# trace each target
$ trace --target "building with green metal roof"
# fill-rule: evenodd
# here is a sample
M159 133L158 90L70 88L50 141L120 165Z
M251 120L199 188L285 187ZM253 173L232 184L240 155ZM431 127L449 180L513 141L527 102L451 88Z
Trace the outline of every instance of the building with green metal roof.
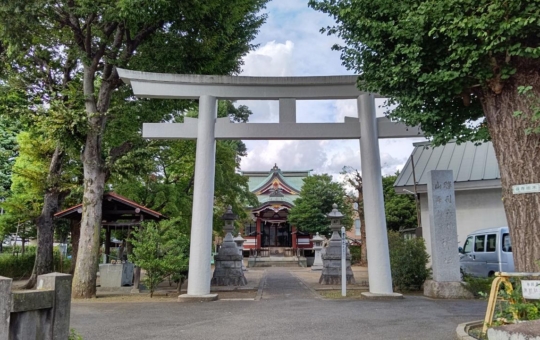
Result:
M268 171L242 171L242 175L247 176L250 191L257 196L260 204L256 207L249 207L252 222L245 226L244 234L246 239L244 247L248 249L268 249L271 254L284 253L287 249L304 248L310 248L309 235L302 235L288 221L288 214L300 192L305 178L309 176L312 170L288 171L282 170L276 165Z

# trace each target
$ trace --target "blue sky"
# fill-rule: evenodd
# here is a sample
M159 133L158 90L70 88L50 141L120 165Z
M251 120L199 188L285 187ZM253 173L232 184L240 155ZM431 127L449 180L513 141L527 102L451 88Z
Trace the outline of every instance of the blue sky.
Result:
M321 28L334 24L333 19L325 14L315 11L307 6L308 0L274 0L269 2L266 11L268 17L254 42L260 46L245 56L242 75L253 76L310 76L355 74L341 65L340 54L330 49L333 45L342 42L335 36L328 36L319 32ZM248 148L248 156L242 160L242 170L269 170L275 163L284 170L298 170L313 169L315 173L330 173L336 178L344 165L359 169L360 165L359 141L330 140L332 141L245 141ZM341 100L337 101L297 101L297 122L343 122L344 116L356 116L356 100ZM380 140L381 158L381 166L383 174L392 174L403 167L413 148L412 143L423 139ZM253 112L250 122L278 122L278 101L240 101L237 103L247 105ZM383 105L382 99L376 104Z

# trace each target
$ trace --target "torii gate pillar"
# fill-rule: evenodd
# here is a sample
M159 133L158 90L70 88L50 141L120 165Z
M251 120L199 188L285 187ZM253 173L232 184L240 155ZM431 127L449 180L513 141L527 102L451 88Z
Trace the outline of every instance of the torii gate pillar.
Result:
M213 223L213 210L216 144L215 135L215 122L217 118L217 97L202 95L199 99L199 113L197 133L194 184L194 193L193 200L189 267L188 289L187 296L181 295L179 299L193 298L211 300L217 299L217 294L210 294L211 272L211 250Z
M377 122L375 108L375 97L371 94L365 93L358 97L357 105L360 124L360 149L365 219L365 228L367 248L369 283L369 293L361 293L367 297L385 296L390 297L402 297L401 294L393 293L386 223L382 185L382 181Z

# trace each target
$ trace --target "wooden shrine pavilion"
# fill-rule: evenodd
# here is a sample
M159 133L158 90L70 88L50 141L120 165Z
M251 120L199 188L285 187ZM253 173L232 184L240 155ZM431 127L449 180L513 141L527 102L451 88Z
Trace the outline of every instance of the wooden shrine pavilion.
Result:
M139 204L113 192L110 192L103 195L102 206L102 226L106 231L106 239L104 252L106 256L106 263L110 262L111 235L111 231L119 229L125 230L129 233L134 226L140 225L142 221L149 220L157 221L167 218L160 213ZM78 204L55 214L55 218L65 218L72 221L72 226L79 226L72 229L72 245L75 253L78 246L78 242L80 227L80 222L82 215L82 204Z

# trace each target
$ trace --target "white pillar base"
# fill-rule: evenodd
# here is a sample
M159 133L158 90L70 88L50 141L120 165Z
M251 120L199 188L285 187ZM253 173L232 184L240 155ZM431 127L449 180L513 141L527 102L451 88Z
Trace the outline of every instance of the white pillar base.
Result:
M378 294L377 293L365 292L364 292L360 294L363 295L361 296L367 299L371 299L375 300L382 299L403 299L403 295L399 293Z
M218 300L218 294L193 295L183 294L178 297L178 302L210 302Z

